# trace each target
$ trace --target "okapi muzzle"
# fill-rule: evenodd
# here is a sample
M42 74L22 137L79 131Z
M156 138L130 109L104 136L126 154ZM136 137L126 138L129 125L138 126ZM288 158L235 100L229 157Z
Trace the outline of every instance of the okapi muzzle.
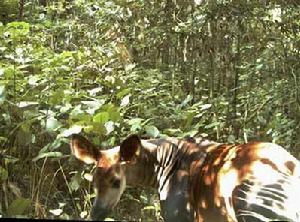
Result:
M255 222L278 221L300 222L300 165L299 161L290 154L283 148L275 144L269 143L255 142L237 145L217 143L200 138L180 139L175 138L140 140L138 136L132 135L125 139L119 146L106 150L99 150L90 142L82 136L74 134L70 142L72 152L77 158L88 164L95 164L95 170L93 176L93 181L96 197L89 217L94 220L103 220L116 205L119 201L127 185L157 188L159 196L162 216L166 222L176 221L183 222Z

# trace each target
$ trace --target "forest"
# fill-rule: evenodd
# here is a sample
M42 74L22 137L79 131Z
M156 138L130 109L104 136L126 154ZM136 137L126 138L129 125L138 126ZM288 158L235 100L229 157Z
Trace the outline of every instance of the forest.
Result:
M298 0L160 0L0 0L0 217L44 218L53 219L87 219L94 197L92 185L88 179L92 168L71 157L68 136L80 132L89 137L98 146L104 149L118 145L123 138L134 133L152 138L166 136L180 137L201 135L215 141L227 143L241 143L251 141L266 141L281 145L299 159L300 153L300 7ZM162 221L159 202L155 191L130 188L123 195L121 201L107 220L148 221Z

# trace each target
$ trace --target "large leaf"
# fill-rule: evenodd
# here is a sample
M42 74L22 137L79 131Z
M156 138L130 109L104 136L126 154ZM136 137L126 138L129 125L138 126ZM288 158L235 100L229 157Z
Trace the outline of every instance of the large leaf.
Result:
M49 212L56 216L58 216L62 214L63 212L63 210L61 209L52 209L54 210L49 210Z
M7 179L8 177L8 173L6 169L0 166L0 180L3 181Z
M128 122L129 125L131 125L131 127L130 131L133 132L140 131L138 130L142 129L142 123L143 119L139 118L132 118L134 119L130 119Z
M106 134L110 134L114 129L114 122L113 121L109 121L104 124L104 125L106 129Z
M53 117L51 117L47 119L45 125L46 130L51 131L56 131L61 125L59 121L55 118Z
M185 122L184 128L186 129L190 127L192 123L193 119L196 114L196 112L187 112L185 116L184 122Z
M101 123L99 124L104 125L109 119L109 113L107 112L99 112L101 113L97 113L93 118L93 121L97 123Z
M69 181L69 186L72 191L77 191L79 189L81 181L82 181L81 175L78 173L76 174L72 177L70 183Z
M126 95L126 96L122 98L120 105L120 107L123 107L128 105L130 101L130 95Z
M19 199L15 199L9 206L7 210L7 216L12 217L14 217L18 215L22 215L26 209L30 206L31 202L29 199L21 198L17 198Z
M71 128L63 130L63 132L61 132L60 136L67 137L71 135L72 134L80 133L83 127L78 125L75 125L71 127Z
M150 125L146 126L145 127L146 133L150 136L155 138L156 137L160 134L159 130L154 126Z
M115 106L111 105L113 106L109 106L106 110L109 114L109 118L114 122L118 122L119 121L121 117L119 108Z
M180 104L180 107L183 107L187 105L193 98L193 96L192 95L188 95L184 101Z

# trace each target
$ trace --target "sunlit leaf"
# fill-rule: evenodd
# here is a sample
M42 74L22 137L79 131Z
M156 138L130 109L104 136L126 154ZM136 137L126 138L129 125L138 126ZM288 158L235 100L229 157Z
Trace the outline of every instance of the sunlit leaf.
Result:
M128 105L130 101L130 95L126 95L121 101L120 107L123 107Z
M93 175L89 173L85 173L83 176L85 179L91 182L92 182L93 178Z
M80 214L81 219L82 218L86 218L88 216L88 212L86 211L82 211Z
M185 99L180 105L182 107L186 106L193 98L193 96L192 95L188 95Z
M90 95L91 96L95 96L95 95L103 90L103 87L99 87L89 90L88 91Z
M19 101L18 107L23 108L35 105L36 105L40 104L38 102L28 101L21 101L20 103Z
M212 104L205 104L201 105L201 110L206 110L212 107Z
M135 68L136 65L134 64L129 64L125 66L125 70L128 71L130 71Z
M83 126L74 125L74 126L71 127L71 128L64 130L61 134L61 136L67 137L71 135L72 134L76 134L80 133L83 127Z
M39 76L35 75L32 75L29 77L28 84L32 86L37 86L38 85L38 81L40 80Z
M107 217L107 218L104 219L104 221L116 221L112 218Z
M56 119L53 117L52 117L48 119L47 118L45 126L48 131L54 131L59 127L61 126L60 122Z
M49 212L56 216L58 216L62 214L63 210L61 209L56 209L52 210L49 210Z
M109 113L107 112L99 112L101 113L97 113L93 118L93 121L101 124L105 124L109 119Z
M154 126L150 125L151 126L146 126L145 129L147 134L150 136L155 138L156 137L160 134L159 130Z
M145 210L155 210L156 209L155 206L146 206L142 209Z
M114 129L114 122L113 121L109 121L104 124L104 125L106 129L107 133L105 134L110 134Z

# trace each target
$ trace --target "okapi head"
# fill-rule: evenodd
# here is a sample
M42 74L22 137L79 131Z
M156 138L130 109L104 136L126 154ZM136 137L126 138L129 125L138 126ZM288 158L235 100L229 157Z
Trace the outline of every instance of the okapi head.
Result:
M90 217L93 220L103 220L119 201L121 196L125 189L126 185L126 179L125 170L126 166L130 165L135 163L140 151L141 146L141 142L138 136L132 135L125 139L120 146L107 150L99 150L92 143L82 136L74 133L71 138L70 144L72 152L78 159L88 164L95 164L96 168L93 174L93 183L96 195L94 203L91 210Z

